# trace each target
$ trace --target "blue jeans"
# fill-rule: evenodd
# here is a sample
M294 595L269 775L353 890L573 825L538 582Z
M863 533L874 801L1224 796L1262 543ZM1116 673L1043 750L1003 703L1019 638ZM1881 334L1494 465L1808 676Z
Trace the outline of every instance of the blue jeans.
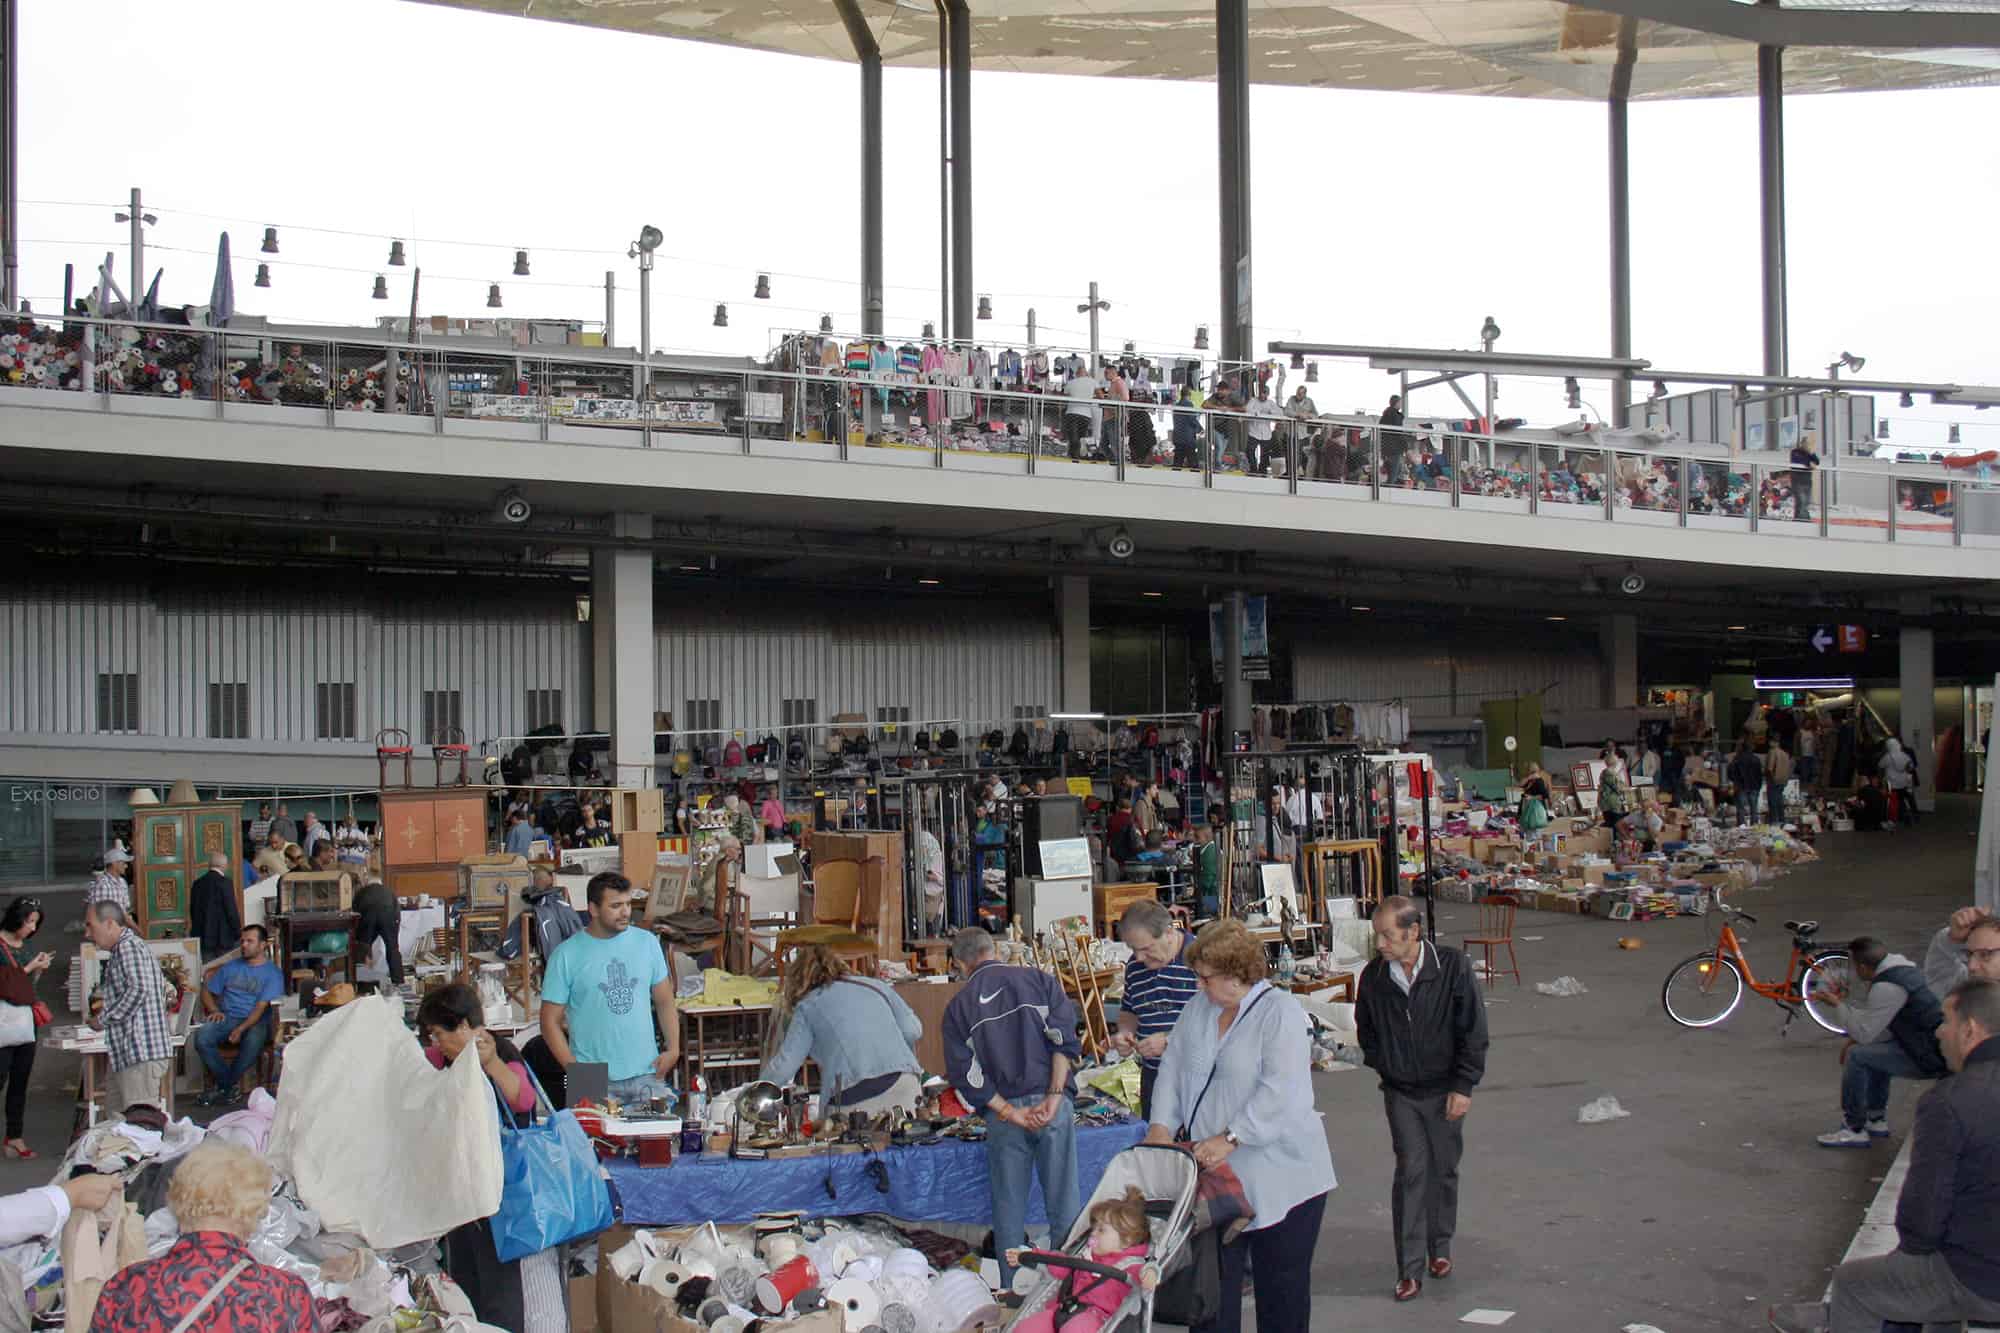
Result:
M1739 787L1736 794L1735 801L1738 823L1745 826L1754 823L1758 802L1757 787Z
M1049 1222L1051 1248L1064 1246L1080 1209L1072 1102L1064 1096L1052 1121L1040 1131L1029 1131L1002 1121L990 1110L982 1112L987 1124L986 1150L992 1206L994 1245L1003 1289L1011 1289L1014 1269L1005 1258L1006 1250L1025 1245L1027 1208L1031 1177L1039 1179ZM1015 1098L1013 1105L1025 1109L1040 1105L1042 1096Z
M268 1020L260 1020L244 1035L234 1060L225 1059L221 1050L234 1026L225 1019L202 1024L192 1032L192 1042L203 1062L214 1078L218 1089L233 1089L244 1074L255 1069L257 1061L269 1039L270 1024Z
M1767 821L1775 825L1782 823L1784 812L1784 792L1786 784L1767 779L1766 790Z
M1847 1129L1862 1130L1867 1120L1885 1117L1892 1078L1920 1079L1926 1077L1905 1050L1891 1037L1854 1047L1849 1050L1843 1072L1841 1089L1843 1116Z

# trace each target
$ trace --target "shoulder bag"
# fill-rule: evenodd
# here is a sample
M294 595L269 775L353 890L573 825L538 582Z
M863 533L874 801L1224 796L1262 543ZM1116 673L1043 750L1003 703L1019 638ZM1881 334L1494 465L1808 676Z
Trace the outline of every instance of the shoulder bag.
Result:
M500 1107L500 1144L503 1175L500 1206L490 1219L496 1257L505 1264L557 1245L593 1235L614 1224L610 1195L591 1144L572 1110L553 1111L531 1069L527 1076L536 1093L536 1110L546 1114L538 1123L520 1128L496 1085L493 1092Z
M34 1041L36 1029L46 1026L53 1021L53 1013L44 1002L36 999L31 1006L22 1006L0 1001L0 1046L12 1046ZM4 953L8 964L25 973L11 947L0 941L0 953ZM17 1015L5 1011L26 1011L31 1017L25 1038L16 1036L21 1021Z

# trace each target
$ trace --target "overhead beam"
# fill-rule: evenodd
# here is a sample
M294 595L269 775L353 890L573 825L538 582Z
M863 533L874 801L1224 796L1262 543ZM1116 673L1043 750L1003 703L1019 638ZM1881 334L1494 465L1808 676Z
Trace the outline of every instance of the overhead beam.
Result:
M1757 53L1759 129L1760 245L1763 368L1767 375L1788 374L1788 325L1783 108L1783 48L1776 46L1760 46ZM1759 0L1758 9L1777 10L1772 0Z
M861 283L862 287L861 332L873 338L883 334L884 307L882 62L879 46L859 7L858 0L834 0L861 67Z
M19 261L18 198L19 125L18 94L21 69L19 55L19 0L0 0L0 307L12 312L19 298L18 265Z
M1931 48L2000 48L2000 12L1876 11L1796 8L1744 4L1736 0L1591 0L1584 8L1720 36L1762 46L1922 49Z
M1221 360L1226 363L1247 363L1252 360L1250 137L1248 0L1216 0L1216 82L1218 117L1218 177L1220 265Z
M951 156L951 338L969 346L974 337L972 151L970 79L972 20L964 0L944 0L949 23L949 109Z

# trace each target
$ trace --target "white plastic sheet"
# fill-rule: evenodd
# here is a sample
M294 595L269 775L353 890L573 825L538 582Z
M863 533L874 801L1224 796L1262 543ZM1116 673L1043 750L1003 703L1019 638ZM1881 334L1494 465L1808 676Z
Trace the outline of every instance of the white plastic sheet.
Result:
M319 1213L324 1230L356 1232L378 1251L425 1240L497 1211L502 1183L497 1102L471 1048L443 1072L434 1070L402 1021L400 1000L371 995L357 1000L312 1025L289 1045L267 1154L279 1171L295 1182L300 1199Z

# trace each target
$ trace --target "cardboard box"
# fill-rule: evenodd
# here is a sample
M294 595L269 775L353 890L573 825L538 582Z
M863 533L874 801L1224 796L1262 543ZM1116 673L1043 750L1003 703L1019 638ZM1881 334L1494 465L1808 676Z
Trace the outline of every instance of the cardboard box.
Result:
M621 835L631 832L648 832L657 834L665 830L664 794L657 788L619 788L612 793L612 825L614 834Z
M1471 857L1473 840L1470 836L1434 838L1434 851L1437 856L1450 856Z
M596 1293L597 1281L594 1274L571 1278L568 1285L570 1333L599 1333L596 1310Z

